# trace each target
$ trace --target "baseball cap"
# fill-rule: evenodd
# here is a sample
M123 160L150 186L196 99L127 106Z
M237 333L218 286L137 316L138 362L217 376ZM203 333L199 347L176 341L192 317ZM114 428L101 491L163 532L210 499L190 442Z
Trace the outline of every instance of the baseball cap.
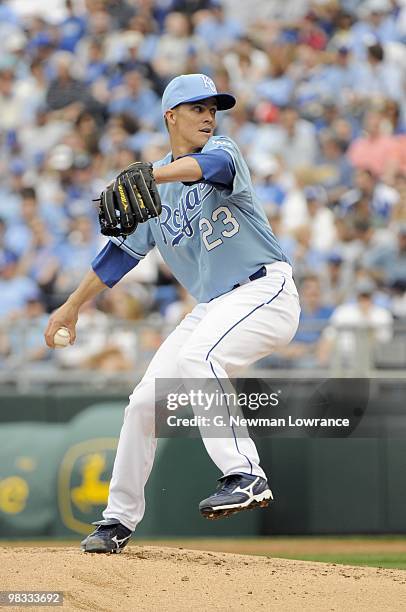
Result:
M172 109L181 104L194 102L212 97L216 98L218 110L226 110L231 108L235 105L236 101L235 97L228 93L218 93L215 85L212 79L206 75L202 74L189 74L187 75L181 75L171 80L164 91L162 99L162 114L164 115L166 111Z
M327 262L332 264L335 265L339 265L343 262L343 258L340 253L332 251L327 257Z
M365 277L366 278L359 279L356 284L355 289L357 295L371 295L375 292L376 286L373 280L369 278Z

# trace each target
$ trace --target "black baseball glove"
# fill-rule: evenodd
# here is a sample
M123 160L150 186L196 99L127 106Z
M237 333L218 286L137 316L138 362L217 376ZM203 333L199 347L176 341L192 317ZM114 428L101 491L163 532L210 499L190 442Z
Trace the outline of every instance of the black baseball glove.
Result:
M152 163L136 162L126 168L105 189L98 200L99 204L99 220L102 234L109 236L128 236L136 230L138 224L159 216L162 209L160 198L153 175Z

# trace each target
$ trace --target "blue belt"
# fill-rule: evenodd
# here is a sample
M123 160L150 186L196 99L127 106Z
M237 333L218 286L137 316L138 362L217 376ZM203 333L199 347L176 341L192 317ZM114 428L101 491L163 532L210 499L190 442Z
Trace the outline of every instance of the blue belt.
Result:
M267 270L265 266L260 267L256 272L249 276L247 280L240 283L236 283L232 288L232 290L233 290L249 282L263 277L267 275Z

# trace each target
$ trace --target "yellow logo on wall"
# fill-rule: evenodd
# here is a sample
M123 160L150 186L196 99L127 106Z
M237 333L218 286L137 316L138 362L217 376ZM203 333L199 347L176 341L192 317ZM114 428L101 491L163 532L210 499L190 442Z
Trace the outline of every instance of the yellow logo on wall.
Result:
M58 483L58 499L61 518L66 527L76 532L85 534L89 533L89 523L98 518L101 511L106 505L108 497L110 471L112 466L117 445L117 438L100 438L85 441L72 446L66 453L62 460L59 472Z
M82 466L82 482L79 486L72 489L71 494L71 498L74 504L84 513L92 511L92 506L106 504L108 496L109 483L102 480L102 474L106 467L106 456L102 453L94 453L83 458Z
M18 476L11 476L0 481L0 510L8 514L17 514L21 512L25 509L26 504L29 493L29 487L27 482L22 478Z

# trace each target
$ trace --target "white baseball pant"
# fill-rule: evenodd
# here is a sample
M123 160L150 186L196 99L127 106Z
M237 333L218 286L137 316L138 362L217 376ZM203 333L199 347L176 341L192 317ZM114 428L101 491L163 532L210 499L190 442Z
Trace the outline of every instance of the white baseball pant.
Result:
M157 442L155 435L155 378L200 379L226 379L233 376L249 365L290 342L297 330L300 311L298 293L293 280L291 268L287 263L277 262L266 266L267 275L239 287L207 303L199 303L182 321L163 343L153 358L144 376L129 398L120 435L110 487L107 507L103 513L104 519L115 518L132 531L143 517L145 508L144 488L152 468ZM202 435L206 450L223 475L238 473L248 473L265 477L254 442L249 437L237 438L233 435L223 438L206 438Z

